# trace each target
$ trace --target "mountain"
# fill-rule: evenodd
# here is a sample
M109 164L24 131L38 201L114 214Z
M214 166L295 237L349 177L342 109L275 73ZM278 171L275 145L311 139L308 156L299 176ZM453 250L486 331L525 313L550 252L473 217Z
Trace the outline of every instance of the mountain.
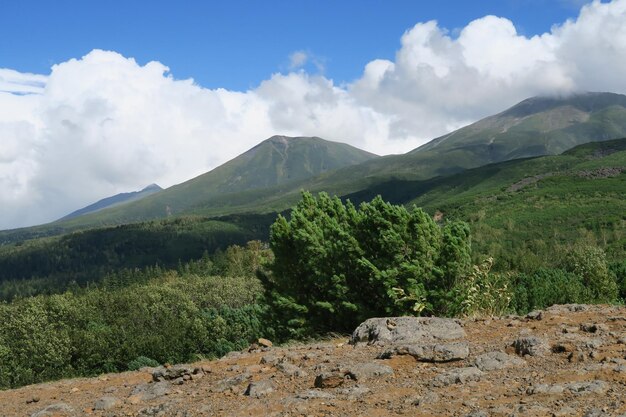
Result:
M102 199L81 209L75 211L61 218L60 220L67 220L90 213L96 212L103 209L113 207L127 202L136 201L163 190L161 187L156 184L152 184L139 191L118 194L113 196Z
M341 194L357 191L373 184L396 178L407 179L425 179L453 174L468 169L508 160L539 155L555 155L580 144L626 137L626 95L610 93L585 93L562 97L536 97L525 100L503 112L489 117L433 140L406 154L388 156L339 170L324 178L320 178L321 186L329 190L336 190Z
M475 123L433 140L410 153L417 154L427 152L447 153L461 149L482 155L491 162L541 155L558 154L577 145L593 141L612 139L626 136L626 96L612 93L584 93L561 98L549 97L538 97L530 98L497 115L485 118Z
M560 153L580 144L626 137L626 96L612 93L587 93L561 97L536 97L528 99L496 115L488 117L428 143L406 154L379 157L345 144L329 142L319 138L291 138L276 136L266 140L238 157L205 174L141 200L75 218L17 232L10 240L6 232L0 233L0 241L15 241L16 236L41 236L97 226L128 223L179 215L221 216L230 214L279 212L287 209L297 201L301 190L324 191L340 196L352 194L393 181L419 181L452 175L469 169L518 158Z
M378 158L378 156L343 143L333 142L316 137L297 137L275 136L266 140L230 161L200 176L162 191L157 194L126 205L115 207L73 220L75 224L117 224L164 217L185 213L201 212L205 206L215 204L224 208L219 214L228 214L228 208L231 204L231 198L239 194L252 193L274 187L287 187L291 184L297 184L316 176L340 168L361 163L368 160Z

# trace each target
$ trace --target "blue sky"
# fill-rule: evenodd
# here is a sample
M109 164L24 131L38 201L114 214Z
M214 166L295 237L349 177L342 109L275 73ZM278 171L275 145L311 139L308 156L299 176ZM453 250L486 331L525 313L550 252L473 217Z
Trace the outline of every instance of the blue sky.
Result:
M24 72L47 74L51 65L82 56L94 49L114 50L141 63L157 60L168 66L176 78L192 78L204 87L243 90L255 87L273 73L289 71L289 54L302 50L312 54L323 66L324 74L338 83L351 81L360 76L366 63L376 58L393 59L402 34L418 22L437 20L440 26L453 32L475 19L491 14L507 18L514 22L519 33L529 36L549 31L552 25L577 16L582 1L572 0L408 1L404 0L306 1L175 1L153 0L148 1L0 0L0 66ZM317 73L318 67L310 63L306 70Z
M211 1L115 0L0 0L0 229L48 222L112 194L140 189L154 182L166 188L200 175L239 155L272 135L315 136L346 143L381 155L407 152L439 136L503 110L527 98L539 95L562 95L588 91L626 92L626 0L599 1L559 0L423 1L388 0L332 1Z

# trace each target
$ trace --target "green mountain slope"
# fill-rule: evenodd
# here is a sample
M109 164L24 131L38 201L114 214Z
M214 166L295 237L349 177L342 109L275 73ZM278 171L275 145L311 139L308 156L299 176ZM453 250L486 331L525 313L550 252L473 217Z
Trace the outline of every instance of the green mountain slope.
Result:
M385 199L398 204L416 205L424 208L433 215L437 214L445 219L462 219L471 222L476 257L491 255L496 257L502 269L530 269L550 262L559 246L581 241L605 247L610 258L622 259L626 252L626 138L578 146L560 155L529 158L492 164L450 176L421 181L392 180L347 196L353 202L365 201L380 193Z

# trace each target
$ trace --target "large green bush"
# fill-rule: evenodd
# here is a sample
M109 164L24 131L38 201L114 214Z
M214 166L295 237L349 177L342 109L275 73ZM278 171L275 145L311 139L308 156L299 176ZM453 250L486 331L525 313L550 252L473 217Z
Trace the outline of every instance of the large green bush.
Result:
M443 292L450 291L459 277L466 273L470 265L469 227L462 223L455 223L440 227L423 211L415 207L411 210L384 202L380 197L357 207L322 193L316 198L309 193L303 193L302 199L291 213L290 219L280 216L272 226L270 234L270 246L276 258L263 278L268 302L272 308L278 333L286 337L329 331L351 331L361 320L374 316L435 313L435 299Z

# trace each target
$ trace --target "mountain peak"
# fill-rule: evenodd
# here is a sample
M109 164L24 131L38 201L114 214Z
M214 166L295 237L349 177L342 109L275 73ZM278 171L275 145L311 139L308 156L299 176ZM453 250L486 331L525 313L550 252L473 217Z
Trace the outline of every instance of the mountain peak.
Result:
M145 187L141 190L141 192L148 191L160 191L164 189L158 185L159 184L153 183Z

